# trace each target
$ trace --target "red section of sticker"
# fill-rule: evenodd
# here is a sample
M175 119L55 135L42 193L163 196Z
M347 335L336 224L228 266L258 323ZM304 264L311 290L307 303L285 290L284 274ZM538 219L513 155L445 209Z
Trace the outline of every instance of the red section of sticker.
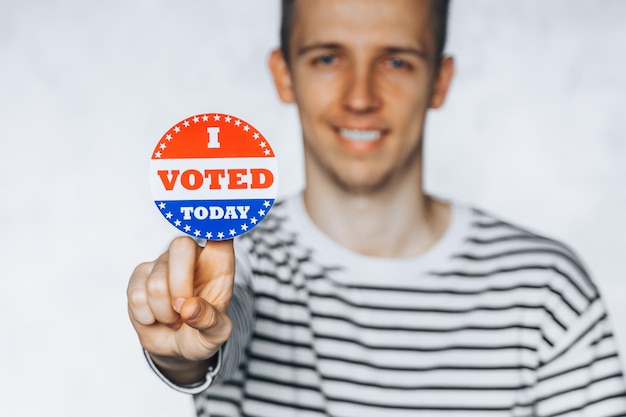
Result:
M195 158L269 157L274 157L274 153L262 134L247 122L230 115L218 113L213 113L194 116L184 120L172 127L161 139L154 151L152 159Z

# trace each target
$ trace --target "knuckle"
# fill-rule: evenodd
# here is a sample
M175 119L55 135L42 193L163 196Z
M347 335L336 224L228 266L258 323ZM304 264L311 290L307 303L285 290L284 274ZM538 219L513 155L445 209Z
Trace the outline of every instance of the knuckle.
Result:
M146 305L148 301L146 292L140 287L129 287L127 292L128 302L131 308L137 308L142 307Z
M165 276L160 274L158 275L152 276L148 282L147 287L148 292L151 296L160 297L167 296L169 292L167 280Z
M218 324L218 320L217 311L209 304L204 304L202 307L199 303L192 311L187 311L186 314L188 318L187 321L191 323L199 329L205 330L209 330L214 328Z
M147 274L151 271L154 266L155 262L143 262L138 265L137 266L134 271L134 274Z
M136 266L131 275L128 284L128 291L132 287L137 285L141 285L140 283L146 279L146 278L151 272L153 268L154 264L153 262L145 262Z
M219 321L218 315L216 311L214 309L210 309L208 313L206 318L205 325L207 329L212 329L216 327L218 325Z

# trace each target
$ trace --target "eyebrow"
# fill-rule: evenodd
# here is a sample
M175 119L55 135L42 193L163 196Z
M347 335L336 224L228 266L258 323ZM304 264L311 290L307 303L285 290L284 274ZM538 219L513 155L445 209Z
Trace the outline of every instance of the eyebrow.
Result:
M427 60L429 56L426 50L420 48L410 47L388 47L383 50L388 54L410 54L415 55L422 59Z
M420 48L412 47L400 47L392 46L383 48L383 52L386 54L411 54L416 56L422 59L427 60L429 55L426 50ZM342 45L335 43L329 42L331 43L315 43L308 45L303 46L296 51L296 55L300 56L312 51L319 49L332 50L342 49Z
M313 50L320 49L341 49L341 45L337 43L314 43L312 44L303 46L296 51L296 54L299 56L303 55Z

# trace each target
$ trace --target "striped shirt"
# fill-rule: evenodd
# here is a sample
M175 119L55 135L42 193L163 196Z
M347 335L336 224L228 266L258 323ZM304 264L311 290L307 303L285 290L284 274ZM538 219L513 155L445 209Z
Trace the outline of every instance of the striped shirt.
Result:
M444 236L422 256L408 259L371 258L350 252L323 235L310 221L299 196L277 204L263 223L237 241L237 280L229 312L234 324L233 334L220 352L220 364L201 387L178 389L193 393L198 416L347 416L352 417L465 416L626 416L626 392L616 344L600 294L572 250L560 243L502 221L482 211L453 203L452 220Z

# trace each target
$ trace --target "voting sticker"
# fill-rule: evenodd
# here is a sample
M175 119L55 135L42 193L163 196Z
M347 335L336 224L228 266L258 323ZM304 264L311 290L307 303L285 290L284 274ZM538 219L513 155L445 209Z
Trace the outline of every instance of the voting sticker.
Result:
M260 223L267 215L276 198L278 176L277 163L274 152L265 137L250 124L239 118L222 113L208 113L190 117L175 125L164 134L153 151L150 166L150 186L156 206L166 220L179 230L193 237L214 240L230 239L245 233Z

